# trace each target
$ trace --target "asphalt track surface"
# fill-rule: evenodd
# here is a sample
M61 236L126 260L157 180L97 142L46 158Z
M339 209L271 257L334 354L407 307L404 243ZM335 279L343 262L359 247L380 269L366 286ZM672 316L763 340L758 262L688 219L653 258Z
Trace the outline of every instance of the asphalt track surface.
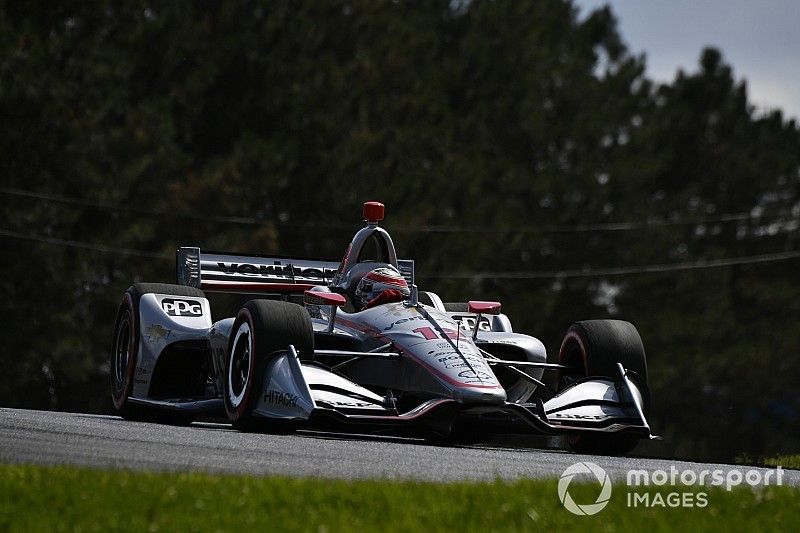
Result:
M0 463L17 463L51 465L74 465L98 468L162 471L185 471L341 479L407 479L432 481L479 480L557 477L571 464L588 460L599 465L615 479L624 479L629 469L663 470L669 473L671 466L679 470L748 470L751 467L661 459L590 456L549 449L518 449L507 447L445 447L428 445L421 441L410 439L302 432L292 435L279 435L240 433L223 424L196 422L187 427L128 421L112 416L21 410L0 408ZM783 481L785 485L800 486L800 470L784 470Z

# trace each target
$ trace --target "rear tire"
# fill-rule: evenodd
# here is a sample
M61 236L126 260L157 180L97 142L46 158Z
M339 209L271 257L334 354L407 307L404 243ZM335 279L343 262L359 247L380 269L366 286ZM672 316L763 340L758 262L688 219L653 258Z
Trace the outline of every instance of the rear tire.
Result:
M573 366L575 370L559 372L558 390L562 390L575 381L591 376L601 376L617 379L619 375L616 363L621 363L624 368L635 372L630 377L636 384L642 394L643 412L648 413L651 400L647 377L647 368L645 352L640 335L633 324L619 320L591 320L574 323L568 330L561 345L558 362L564 365ZM587 453L605 455L619 455L631 452L639 442L639 437L585 433L576 433L567 436L567 442L570 449L577 453Z
M293 345L303 359L313 358L314 349L313 328L309 316L303 307L287 302L268 300L251 300L242 307L234 322L229 339L223 383L223 399L227 415L234 427L242 431L264 431L285 433L293 430L296 426L292 421L271 420L251 415L258 402L258 395L263 384L265 368L271 354Z
M109 362L111 395L114 408L121 417L128 419L162 422L181 425L187 425L193 421L193 416L175 413L166 413L130 404L129 399L132 392L140 344L139 305L142 296L149 293L205 298L205 294L201 290L186 286L155 283L136 283L127 289L117 310Z

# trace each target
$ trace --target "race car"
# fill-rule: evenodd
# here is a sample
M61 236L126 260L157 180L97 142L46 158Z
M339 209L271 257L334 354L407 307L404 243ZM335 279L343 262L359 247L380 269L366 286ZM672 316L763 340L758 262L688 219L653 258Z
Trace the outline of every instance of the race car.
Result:
M584 453L620 454L630 452L641 439L653 438L646 416L650 401L645 353L639 333L631 323L618 320L591 320L574 323L565 334L556 362L548 362L544 345L536 337L514 331L499 302L477 301L445 304L436 293L417 290L413 260L398 259L390 234L378 224L384 219L384 205L369 201L362 206L365 226L356 232L341 262L201 251L198 247L181 247L177 252L177 284L136 283L125 292L116 315L110 364L113 407L124 417L156 419L173 423L188 423L200 416L225 416L238 430L276 432L310 429L417 435L441 443L477 442L489 435L501 433L564 435L571 450ZM252 295L233 317L213 321L207 291ZM550 386L542 380L545 370L557 374Z

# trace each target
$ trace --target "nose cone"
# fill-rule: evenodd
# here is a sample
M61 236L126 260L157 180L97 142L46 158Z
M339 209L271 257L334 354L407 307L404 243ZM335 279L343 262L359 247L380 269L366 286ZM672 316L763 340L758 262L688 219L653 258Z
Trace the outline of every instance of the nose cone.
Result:
M500 386L491 388L465 387L459 387L453 391L453 398L460 403L466 404L500 405L506 402L506 394L504 389Z

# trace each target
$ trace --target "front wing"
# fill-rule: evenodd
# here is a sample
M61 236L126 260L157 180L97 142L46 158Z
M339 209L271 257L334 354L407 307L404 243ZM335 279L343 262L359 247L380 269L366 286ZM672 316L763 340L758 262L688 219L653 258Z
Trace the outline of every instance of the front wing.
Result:
M635 435L644 438L652 438L649 425L644 414L642 393L622 365L618 365L618 378L590 377L574 383L546 402L487 405L463 403L447 398L430 399L405 412L399 412L392 397L382 397L359 385L314 363L300 362L293 347L289 346L288 350L274 354L268 365L263 389L253 413L262 417L303 422L305 427L313 428L332 424L417 429L445 433L458 417L485 417L495 420L498 431L503 432L503 420L508 421L505 431L554 435L580 432Z

